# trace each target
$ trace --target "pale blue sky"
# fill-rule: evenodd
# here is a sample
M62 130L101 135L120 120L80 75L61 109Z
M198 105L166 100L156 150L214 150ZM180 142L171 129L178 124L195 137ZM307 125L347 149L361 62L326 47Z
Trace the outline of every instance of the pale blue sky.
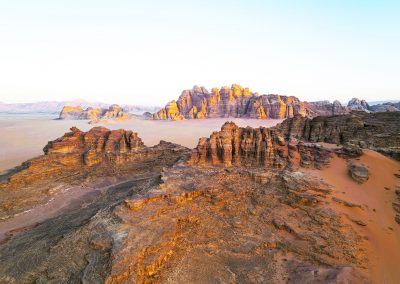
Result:
M78 1L0 0L0 101L11 102L27 102L42 100L60 100L82 98L92 101L149 105L164 105L167 101L177 98L183 89L190 88L196 84L211 87L238 83L260 93L274 93L297 96L303 100L337 99L347 102L352 96L369 100L400 99L400 1L327 1L322 0L306 1L217 1L120 1L82 0Z

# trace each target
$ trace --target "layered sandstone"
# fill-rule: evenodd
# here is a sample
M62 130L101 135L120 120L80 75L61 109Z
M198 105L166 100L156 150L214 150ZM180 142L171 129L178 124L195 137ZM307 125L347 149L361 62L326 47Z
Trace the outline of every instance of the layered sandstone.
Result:
M206 88L195 86L190 90L184 90L178 100L171 101L163 108L153 114L153 119L160 120L175 120L211 118L240 117L244 118L267 119L283 119L292 117L298 114L303 116L314 117L320 115L337 115L349 113L349 109L344 106L338 101L331 103L328 101L310 102L302 102L297 97L291 96L284 96L272 94L266 95L259 95L250 91L249 88L244 88L234 83L231 87L213 88L210 93Z
M260 96L256 93L251 92L248 88L244 88L234 83L231 87L213 88L211 92L203 87L194 86L191 90L184 90L178 100L170 102L158 112L153 114L153 119L169 119L173 120L192 119L210 118L231 117L241 117L265 119L269 118L276 119L291 117L296 114L307 115L307 107L305 103L301 102L295 97L290 96L268 95L264 95Z
M234 166L263 167L274 167L281 168L299 163L305 167L310 166L320 168L328 164L331 156L334 151L315 144L308 144L294 139L287 141L284 135L279 128L264 128L266 127L254 128L249 127L245 128L239 127L232 122L222 125L221 131L212 133L210 138L200 138L198 146L194 149L190 163L200 165L210 164L215 165L222 165L226 167Z
M78 106L64 106L61 112L60 111L59 119L84 120L89 120L94 123L103 120L123 120L129 118L129 114L124 111L119 105L114 104L108 108L95 108L89 107L85 110Z
M369 264L363 244L363 235L357 229L357 225L348 225L348 219L327 207L331 190L328 185L315 178L299 172L264 172L268 177L268 183L261 183L251 177L253 173L244 167L233 168L229 172L220 167L189 167L180 161L174 165L163 162L162 174L162 179L153 178L113 187L85 207L69 211L53 220L49 220L12 238L0 248L0 281L20 283L74 282L93 283L210 283L219 282L262 283L279 283L289 279L289 283L336 282L344 281L358 283L368 282L362 269Z
M362 111L360 112L353 112L347 115L324 117L317 117L312 119L299 116L296 116L292 119L286 120L276 127L280 129L286 139L294 138L312 142L324 142L336 144L352 144L363 148L367 148L381 152L394 158L400 160L400 112L387 112L367 113Z
M1 201L0 218L4 218L17 212L49 199L51 195L49 192L55 192L66 186L78 185L88 179L96 179L103 177L123 178L136 168L137 164L150 159L155 161L160 157L167 154L175 148L182 152L186 148L169 143L163 142L153 147L146 147L136 133L129 130L112 130L102 127L94 127L86 133L72 126L71 132L66 133L61 137L48 143L44 148L44 155L28 160L21 165L0 176L0 196Z
M347 115L323 117L317 117L313 119L307 118L297 115L272 128L261 127L257 128L241 128L232 123L226 123L222 126L221 131L212 133L209 138L201 138L196 148L193 152L192 164L206 164L230 166L235 165L260 166L276 166L281 167L293 165L297 158L302 166L311 165L320 167L328 163L330 153L335 152L339 155L353 157L361 155L361 148L368 148L376 150L400 160L400 113L382 113L370 114L362 112ZM345 147L338 149L327 149L316 144L321 142L345 145Z

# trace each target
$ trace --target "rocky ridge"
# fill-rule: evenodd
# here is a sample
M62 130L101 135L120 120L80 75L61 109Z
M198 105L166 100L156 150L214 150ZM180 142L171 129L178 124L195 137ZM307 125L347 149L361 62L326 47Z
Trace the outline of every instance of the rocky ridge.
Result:
M61 137L48 143L43 149L44 155L29 160L0 176L0 193L1 201L0 218L6 218L27 209L35 204L48 200L50 196L65 187L82 183L86 180L94 180L106 177L121 178L128 176L130 172L136 169L136 164L151 160L156 161L164 156L168 156L171 151L182 152L187 151L186 148L170 143L162 141L158 145L151 147L146 147L136 133L129 130L109 130L103 127L94 127L86 133L75 127L71 127L71 132L66 133ZM55 190L59 184L61 187Z
M194 86L192 89L184 90L177 100L173 100L167 103L165 107L152 114L152 118L156 120L176 120L193 119L216 118L225 118L229 117L240 118L269 119L281 119L290 118L299 114L303 116L311 118L319 116L331 116L348 114L352 111L379 112L386 111L396 111L400 110L398 104L390 103L374 106L370 106L366 101L355 98L351 99L345 107L337 100L332 102L326 101L307 102L301 101L296 97L292 96L284 96L272 94L262 95L234 83L231 87L213 88L210 93L205 87Z
M302 102L297 98L292 96L268 95L261 95L251 92L248 88L244 88L234 83L231 87L213 88L210 93L206 88L195 86L190 90L184 90L178 100L169 102L166 106L159 111L153 114L153 119L162 120L168 119L173 120L212 118L231 117L256 118L259 119L282 119L292 117L298 114L305 116L315 116L321 114L325 114L329 115L346 113L346 109L337 101L332 104L328 102L322 102L312 103Z
M321 167L328 162L331 153L335 152L341 155L356 157L361 154L361 148L369 148L379 151L400 161L400 113L384 113L368 114L361 112L356 114L325 117L319 117L312 119L303 117L299 115L287 120L273 128L241 128L232 123L225 123L222 127L220 132L215 132L208 138L200 138L197 148L193 150L192 164L206 164L230 166L234 165L257 166L269 167L267 166L283 167L290 166L298 160L301 165L313 165L317 167ZM322 142L346 145L337 149L327 149L315 143Z
M377 151L389 156L400 161L400 112L386 112L370 113L362 112L352 112L352 114L327 117L317 117L312 119L299 116L294 117L293 119L282 122L278 127L282 132L285 138L289 139L293 138L315 143L320 142L324 142L343 145L347 144Z
M89 107L84 110L81 106L64 106L62 110L59 115L59 119L84 120L90 120L90 123L96 123L103 120L105 121L110 120L124 120L129 118L129 114L122 109L119 105L113 104L108 109L104 108L95 108Z

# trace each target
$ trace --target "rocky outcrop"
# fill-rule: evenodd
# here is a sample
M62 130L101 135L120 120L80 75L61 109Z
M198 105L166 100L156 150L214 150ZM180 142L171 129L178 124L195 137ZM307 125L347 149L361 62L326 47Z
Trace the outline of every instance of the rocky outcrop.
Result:
M396 102L387 102L387 103L372 105L369 106L369 109L374 112L377 112L400 111L400 102L394 103Z
M285 121L272 128L250 128L241 128L232 123L225 123L222 127L220 132L215 132L208 138L201 138L196 148L193 152L191 163L203 165L207 164L229 166L233 165L286 167L298 163L302 166L312 166L318 168L328 164L332 152L341 156L354 158L362 154L361 148L368 148L376 150L400 160L400 113L382 113L370 114L361 112L347 115L324 117L317 117L313 119L303 117L299 115ZM329 149L319 146L318 142L323 142L344 145L335 149Z
M368 103L364 100L361 100L357 98L352 98L348 103L347 107L351 110L362 111L368 112L370 111L370 107Z
M350 109L344 106L337 100L336 100L332 103L328 101L324 101L310 102L309 104L310 108L314 113L315 114L311 116L329 116L347 114L350 112Z
M146 147L136 133L129 130L112 130L102 127L94 127L86 133L74 127L67 134L49 143L44 147L44 155L32 159L0 176L0 218L16 213L16 210L28 209L35 204L48 200L51 196L50 192L56 192L65 186L78 185L89 179L98 179L108 177L124 179L134 171L139 172L135 166L147 160L157 161L161 157L165 157L173 151L180 153L188 149L171 143L163 142L153 147Z
M367 181L369 177L369 172L367 168L365 166L351 163L349 163L348 168L349 175L353 178L352 179L361 184Z
M241 128L231 122L223 125L220 132L215 132L208 138L201 138L196 149L194 149L190 163L200 165L210 164L215 165L222 165L226 167L241 165L251 167L274 167L281 168L298 163L305 167L311 166L320 168L328 164L333 151L324 148L317 145L300 142L294 139L287 141L279 128L267 128L263 127L257 128Z
M84 120L89 120L93 123L97 122L101 120L123 120L129 118L129 114L124 111L119 105L113 104L108 109L100 108L96 108L88 107L85 111L79 106L67 106L63 107L62 111L60 112L59 119Z
M137 134L129 130L109 130L103 127L95 127L87 132L83 132L76 127L72 127L70 132L65 134L62 137L48 143L44 148L45 157L50 160L62 159L62 165L68 165L91 166L105 161L115 163L122 163L138 150L145 146Z
M343 145L348 144L354 145L378 151L395 159L400 160L400 112L381 112L377 113L353 112L351 114L338 116L324 117L317 117L312 119L299 116L286 120L276 127L280 129L286 140L293 138L315 143L318 142L324 142Z
M298 98L290 96L270 95L259 95L250 91L248 88L244 88L234 83L231 87L213 88L210 92L203 87L194 86L191 90L184 90L178 100L169 102L166 106L159 111L153 114L153 119L160 120L170 119L171 120L193 119L210 118L233 117L240 117L264 119L281 119L291 117L296 114L307 115L312 111L308 104L300 101Z

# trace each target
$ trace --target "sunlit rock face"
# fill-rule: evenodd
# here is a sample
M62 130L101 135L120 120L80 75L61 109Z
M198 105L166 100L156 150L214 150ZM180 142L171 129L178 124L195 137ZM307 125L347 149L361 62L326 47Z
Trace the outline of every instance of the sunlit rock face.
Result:
M85 120L89 120L94 123L103 120L124 120L129 118L129 114L122 109L119 105L113 104L108 109L104 108L95 108L89 107L85 110L78 106L67 106L63 107L62 111L60 112L59 119L80 120L80 119Z
M192 119L213 118L238 117L264 119L282 119L292 117L297 114L306 115L312 112L307 103L301 102L298 98L290 96L270 95L264 95L260 96L256 93L251 92L248 88L244 88L234 83L231 87L213 88L210 93L206 88L195 86L190 90L184 90L178 100L169 102L166 107L153 114L153 119L160 120L173 120Z

